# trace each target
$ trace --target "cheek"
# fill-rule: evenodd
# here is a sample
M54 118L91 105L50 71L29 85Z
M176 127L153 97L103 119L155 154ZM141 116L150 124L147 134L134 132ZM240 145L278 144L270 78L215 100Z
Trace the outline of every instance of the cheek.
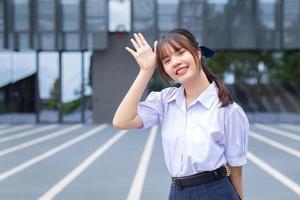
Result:
M197 62L194 58L195 57L191 58L191 63L194 65L198 72L199 69L200 71L200 61Z
M164 66L164 69L167 74L170 74L171 70L169 66Z
M167 76L170 76L174 81L175 79L175 75L173 73L172 69L169 67L164 67L165 72L169 75Z

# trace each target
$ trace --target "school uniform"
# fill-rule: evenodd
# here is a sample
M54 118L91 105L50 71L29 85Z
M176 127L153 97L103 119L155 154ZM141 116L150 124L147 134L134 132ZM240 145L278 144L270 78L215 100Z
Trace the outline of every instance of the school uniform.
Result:
M162 140L165 162L172 178L170 192L169 199L219 199L232 200L239 199L237 194L225 173L223 167L226 163L232 166L241 166L247 164L247 152L249 128L248 120L242 108L235 102L225 107L220 106L218 94L218 88L213 81L206 90L193 102L187 108L184 93L184 88L181 84L180 88L172 87L166 88L159 92L151 92L145 100L139 103L137 113L141 117L143 124L142 130L159 123L161 127ZM183 182L176 182L177 179L193 176L209 171L213 171L217 176L212 178L211 175L198 183L200 184L190 184L198 181L197 177L190 181L186 181L187 186L181 187L180 184L186 184Z

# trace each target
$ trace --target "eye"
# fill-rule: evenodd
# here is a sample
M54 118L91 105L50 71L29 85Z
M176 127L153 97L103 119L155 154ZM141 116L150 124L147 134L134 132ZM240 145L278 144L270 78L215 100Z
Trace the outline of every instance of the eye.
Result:
M185 50L181 50L181 52L180 50L178 54L180 55L184 54Z
M167 59L163 61L163 65L164 64L170 63L168 62L171 60Z

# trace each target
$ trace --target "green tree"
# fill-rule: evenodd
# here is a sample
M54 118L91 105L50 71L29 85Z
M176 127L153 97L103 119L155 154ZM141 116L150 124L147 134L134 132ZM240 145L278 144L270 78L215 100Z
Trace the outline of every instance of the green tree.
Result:
M53 86L50 92L50 99L47 105L47 108L51 109L55 109L58 108L59 92L59 79L57 78L54 82Z

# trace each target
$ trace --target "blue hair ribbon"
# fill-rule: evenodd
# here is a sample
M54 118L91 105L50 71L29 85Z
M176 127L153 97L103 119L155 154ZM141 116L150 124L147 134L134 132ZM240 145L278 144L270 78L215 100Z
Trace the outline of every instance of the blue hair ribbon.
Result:
M214 56L215 52L215 51L205 46L199 46L199 47L201 50L202 56L204 56L206 58L210 58Z

